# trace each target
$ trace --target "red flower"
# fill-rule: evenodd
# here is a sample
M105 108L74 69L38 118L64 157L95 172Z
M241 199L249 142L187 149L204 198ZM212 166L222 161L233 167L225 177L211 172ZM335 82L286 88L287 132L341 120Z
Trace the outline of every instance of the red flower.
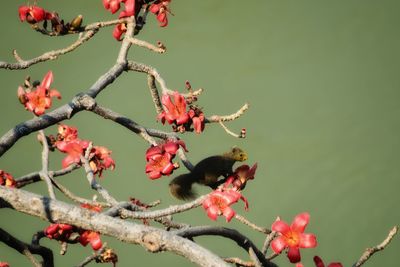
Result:
M103 5L105 9L109 10L112 14L116 13L119 9L120 7L120 3L124 0L103 0Z
M120 13L119 18L128 17L135 15L139 12L140 6L136 7L136 0L127 0L122 2L125 2L125 10L124 10ZM136 8L139 8L137 11Z
M166 143L155 146L150 147L146 152L146 159L147 163L145 169L146 173L150 179L155 179L159 178L163 175L170 175L177 166L176 164L172 163L172 159L174 158L176 153L181 145L185 151L187 151L186 147L183 141L179 140L177 141L167 141Z
M204 114L200 109L194 110L195 109L190 109L188 113L190 118L192 119L193 127L196 133L200 133L204 130L205 124L205 119Z
M164 125L166 119L169 124L175 123L174 122L178 125L180 125L188 122L190 118L188 113L186 111L186 101L183 95L182 95L175 91L173 95L174 99L173 103L169 95L165 94L162 96L162 100L161 100L164 107L164 111L160 114L159 113L158 119L162 119L161 120Z
M2 170L0 170L0 185L2 186L11 187L15 187L16 185L16 183L11 174L6 172Z
M18 10L20 21L21 19L21 22L26 21L31 24L34 24L41 21L45 19L46 15L46 11L42 8L37 6L20 6Z
M168 6L171 1L172 0L164 0L162 1L158 0L151 4L149 11L156 15L158 22L159 20L159 25L160 27L164 27L168 25L167 11L169 13L170 13L170 9L169 11Z
M145 171L149 178L151 179L155 179L159 178L163 175L170 175L176 167L172 162L171 163L172 158L171 154L167 153L162 153L164 154L157 154L150 157L147 164L146 165Z
M127 28L125 24L123 23L119 24L117 24L114 29L113 32L113 36L116 40L121 41L121 36L126 32Z
M233 189L239 191L245 188L246 184L248 180L253 180L254 178L257 167L257 163L255 163L251 168L246 164L240 166L236 168L233 174L229 177L225 183L224 187L228 187L231 183L233 185Z
M93 174L98 174L100 178L102 175L103 170L110 168L111 168L112 171L115 167L115 163L113 159L111 157L111 151L106 148L107 147L99 146L94 146L91 151L90 156L90 161L89 163L91 168L93 172Z
M67 224L51 224L51 225L47 227L44 231L45 234L48 238L58 240L63 241L67 240L74 231L74 226Z
M325 265L320 257L316 256L315 255L313 259L316 266L317 267L325 267ZM328 267L343 267L343 265L341 263L337 262L333 262L328 265Z
M9 267L9 264L6 262L0 262L0 267Z
M58 127L58 133L57 137L59 143L61 141L68 142L69 142L78 138L78 133L77 128L63 124L60 124Z
M85 150L89 145L90 142L84 140L76 139L69 142L58 142L57 147L60 151L69 154L62 161L62 167L65 168L74 163L80 164L81 160L82 159L80 159L83 154Z
M100 234L96 232L87 230L85 230L80 233L79 242L84 246L86 246L90 243L93 250L99 250L102 246L102 242L100 238Z
M216 220L219 215L222 215L226 217L226 221L229 222L234 217L236 213L230 206L235 203L241 198L245 203L245 209L248 210L248 203L246 199L242 196L240 192L231 189L229 190L223 190L217 189L208 195L208 196L202 203L203 207L207 212L208 217L213 220Z
M272 225L272 230L280 233L280 236L272 241L271 246L275 253L281 253L282 249L289 248L288 253L288 257L291 263L295 263L300 262L301 258L299 248L311 248L316 247L317 243L315 235L303 233L309 221L309 213L302 213L297 215L294 220L290 226L285 222L281 220L275 221Z
M53 75L51 70L45 76L40 84L36 88L36 90L32 91L28 90L26 91L20 86L18 89L18 97L24 105L26 109L32 112L38 116L44 114L45 110L50 108L52 103L52 97L56 97L61 100L61 95L57 90L53 89L49 89L51 84L53 81Z

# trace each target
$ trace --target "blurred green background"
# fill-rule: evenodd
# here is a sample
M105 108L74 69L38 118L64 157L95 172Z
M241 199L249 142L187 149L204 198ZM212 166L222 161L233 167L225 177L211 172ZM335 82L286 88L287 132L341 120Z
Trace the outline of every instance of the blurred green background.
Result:
M205 93L198 99L206 114L230 114L247 101L251 107L247 114L227 126L237 132L244 127L248 132L247 139L236 139L227 135L217 124L208 125L202 135L189 134L182 136L191 152L187 155L194 163L209 155L218 154L237 144L249 152L249 165L258 162L259 168L255 179L244 192L250 203L250 210L246 214L239 203L234 209L257 224L269 227L278 215L290 222L297 213L308 211L312 216L306 231L317 234L318 248L302 250L303 264L313 266L312 257L317 254L327 262L339 261L348 267L357 260L365 248L380 243L390 228L400 222L399 202L400 132L400 70L399 2L363 0L345 1L210 1L174 1L170 5L175 16L170 16L170 24L166 29L158 27L154 16L149 16L148 24L138 37L153 43L160 39L167 46L168 52L162 56L134 46L128 58L156 67L171 88L183 91L185 80L189 80L195 88L204 87ZM0 135L16 124L31 118L31 114L23 109L16 97L17 88L28 74L40 81L48 70L53 70L55 78L53 85L62 93L63 101L54 101L54 108L70 100L74 95L85 90L116 61L119 45L111 36L112 28L101 30L91 41L71 53L54 60L17 71L0 70L2 89ZM67 123L78 127L80 137L111 148L118 167L113 171L106 171L101 183L122 201L133 195L146 203L161 198L163 207L177 202L168 193L169 176L152 182L144 174L144 154L148 144L124 128L89 113L80 113ZM0 60L13 61L11 51L15 48L24 59L32 58L46 51L64 47L75 40L76 36L51 38L32 31L27 24L19 22L16 9L26 1L7 0L2 3L0 23L1 42ZM171 129L156 122L154 109L146 83L146 75L125 72L120 78L99 95L98 102L146 126L167 130ZM40 169L40 146L34 134L23 138L0 159L0 167L16 177ZM169 253L150 254L138 246L123 244L111 238L103 237L119 254L119 266L176 266L192 266L184 259ZM37 4L48 10L57 10L66 21L82 13L85 23L116 18L104 10L101 1L41 1ZM25 241L29 241L33 232L44 228L49 223L8 210L0 210L0 226ZM201 208L176 216L176 220L196 225L211 224L237 228L258 244L262 244L263 236L236 222L226 224L222 218L212 223ZM55 250L56 266L73 266L92 253L89 247L71 246L66 256L58 256L59 245L55 241L43 240L43 244ZM219 255L248 258L234 243L214 236L196 239ZM373 257L365 266L398 266L400 243L398 236L385 251ZM58 179L80 196L93 196L82 171ZM13 266L29 266L27 259L0 243L0 260L9 262ZM60 169L63 155L54 152L51 156L51 169ZM44 183L39 183L24 188L34 192L46 194ZM275 260L282 266L292 266L283 254ZM56 127L50 127L45 133L56 133ZM173 174L184 172L183 167Z

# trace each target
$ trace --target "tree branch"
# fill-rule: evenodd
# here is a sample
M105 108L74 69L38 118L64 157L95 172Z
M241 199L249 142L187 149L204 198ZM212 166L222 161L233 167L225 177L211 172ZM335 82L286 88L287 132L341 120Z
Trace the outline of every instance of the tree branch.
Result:
M39 245L29 244L19 240L1 228L0 229L0 241L4 242L7 246L11 247L20 253L26 256L31 261L34 266L38 267L54 267L53 258L53 254L51 250L45 247ZM39 263L33 256L32 254L36 254L41 256L43 260L43 263Z
M258 261L264 266L276 267L277 265L267 260L259 249L255 246L253 242L245 236L240 233L236 230L223 227L203 226L198 226L196 227L192 227L185 229L174 231L177 235L188 238L192 238L197 236L210 235L215 235L220 236L231 239L237 243L241 247L248 252L250 256L255 255L257 258L252 260L256 262ZM250 248L252 251L251 253Z
M390 231L388 235L381 243L376 246L371 248L367 248L358 261L354 264L353 263L353 267L357 267L361 266L374 254L384 249L391 241L397 233L398 229L398 226L394 226Z
M64 223L74 225L81 228L98 232L102 234L117 238L123 242L135 244L139 244L151 252L169 251L184 257L200 266L223 266L227 267L230 266L217 256L204 248L188 240L170 232L152 227L133 223L114 218L78 207L67 204L57 200L52 200L46 197L28 192L21 189L7 188L0 186L0 206L11 208L23 213L38 217L44 220L56 223Z

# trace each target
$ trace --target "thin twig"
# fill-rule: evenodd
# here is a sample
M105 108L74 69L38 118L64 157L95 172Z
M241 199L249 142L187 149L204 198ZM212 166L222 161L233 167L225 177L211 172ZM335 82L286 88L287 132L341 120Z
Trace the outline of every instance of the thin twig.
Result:
M110 204L113 205L117 205L118 201L109 194L107 190L102 187L96 180L93 174L93 172L90 166L89 161L90 152L92 148L91 142L89 146L86 150L85 156L81 156L81 160L84 166L86 173L87 179L92 189L96 190L103 198L105 200Z
M271 243L273 239L277 236L277 232L273 231L271 231L266 237L264 242L263 245L262 250L261 250L264 255L266 255L266 254Z
M57 50L50 51L43 54L35 58L28 60L23 60L18 56L19 59L17 63L11 63L0 61L0 68L10 69L12 70L21 69L25 69L35 64L46 61L50 60L54 60L58 58L58 56L66 54L74 50L85 42L92 38L97 32L97 30L89 30L82 36L78 38L79 39L67 47ZM13 51L14 57L19 54L15 51Z
M163 217L174 214L183 212L197 207L201 205L206 196L207 195L203 195L195 200L181 205L174 205L167 208L161 210L149 211L130 211L125 209L121 210L121 217L125 218L140 219L153 219Z
M142 40L140 40L132 37L128 39L132 44L137 46L142 47L149 49L149 50L154 52L159 53L161 54L166 52L166 47L161 44L158 46L156 46L152 44Z
M58 189L67 197L76 202L80 204L88 204L92 206L110 207L111 205L107 203L102 202L94 201L77 196L70 191L65 187L62 185L57 181L50 176L51 181L57 189Z
M244 114L249 108L249 104L247 103L246 103L236 112L232 114L223 116L218 115L214 115L207 118L206 121L206 122L210 123L211 122L218 122L222 121L223 122L228 121L232 121L238 118Z
M155 78L153 75L149 74L148 75L148 86L150 90L151 95L157 114L158 114L162 113L163 109L158 92L155 82Z
M135 26L135 18L132 16L127 19L127 30L121 44L121 46L117 59L117 63L123 63L123 64L127 63L127 56L129 49L132 44L130 41L130 39L133 35Z
M389 232L387 236L381 243L374 247L368 248L367 248L358 261L354 264L353 263L353 267L358 267L364 264L371 256L377 252L382 250L386 248L386 247L391 241L397 233L398 231L398 226L394 226Z
M276 253L274 252L265 258L269 259L267 260L271 260L280 255L280 253Z
M259 262L260 262L261 266L270 267L276 267L276 264L272 263L267 259L265 257L261 252L249 238L243 235L239 232L237 230L223 227L203 226L198 226L194 227L191 227L187 229L177 230L173 232L182 237L190 238L207 235L208 236L219 236L224 237L230 239L234 241L247 252L251 254L250 256L256 257Z
M170 95L174 93L174 91L169 89L168 88L165 81L156 69L152 67L142 63L132 61L128 61L128 67L127 65L128 70L130 70L138 72L146 73L153 76L160 86L163 95L164 94L168 94ZM186 94L181 94L185 97L192 96L196 96L200 95L203 91L201 88L197 90Z
M16 179L16 188L20 188L35 182L41 181L40 174L40 172L33 172L20 177L21 178ZM81 167L77 164L71 164L71 165L64 169L59 170L55 171L48 171L49 177L56 177L65 175Z
M224 129L226 133L236 138L244 138L244 135L242 133L238 134L235 133L230 130L229 129L221 120L219 122L220 126Z
M91 255L85 258L82 262L75 266L76 267L82 267L86 266L86 265L100 257L101 257L101 254L105 251L107 247L107 243L104 243L100 250L99 250L95 252Z
M168 229L180 229L189 228L190 226L189 224L181 223L176 222L172 220L172 216L164 216L166 217L157 218L153 219L154 221L159 223L163 225Z
M49 148L46 137L43 130L40 130L39 133L41 141L43 147L42 152L42 169L39 174L40 174L40 176L46 183L50 198L54 200L55 198L56 200L54 189L49 176L48 172L49 156L48 158Z
M244 224L257 231L262 233L267 234L271 233L271 230L268 229L264 227L261 227L251 222L244 217L238 214L236 214L235 217L238 221Z
M225 260L226 262L235 264L236 266L251 267L255 267L255 263L251 261L244 261L241 259L236 257L233 257L229 258L224 258L224 262Z

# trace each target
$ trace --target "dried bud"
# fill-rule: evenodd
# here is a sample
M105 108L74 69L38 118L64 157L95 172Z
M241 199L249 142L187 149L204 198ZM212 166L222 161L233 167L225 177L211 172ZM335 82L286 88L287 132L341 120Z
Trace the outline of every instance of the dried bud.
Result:
M70 23L70 30L75 30L80 28L82 24L83 18L83 16L81 15L79 15L73 19Z
M240 134L240 138L245 138L246 136L246 129L244 128L243 127Z
M192 89L191 85L189 81L186 81L185 84L186 89L189 91L193 90Z
M25 93L26 93L24 89L20 86L19 86L17 91L17 95L20 103L24 105L27 101L27 99Z
M160 41L157 41L157 47L165 51L166 50L166 46Z
M118 261L118 257L116 253L112 249L108 248L96 258L96 262L99 263L107 263L112 262L114 266Z
M26 88L30 88L31 86L30 80L30 76L27 76L25 79L24 83L24 87Z

